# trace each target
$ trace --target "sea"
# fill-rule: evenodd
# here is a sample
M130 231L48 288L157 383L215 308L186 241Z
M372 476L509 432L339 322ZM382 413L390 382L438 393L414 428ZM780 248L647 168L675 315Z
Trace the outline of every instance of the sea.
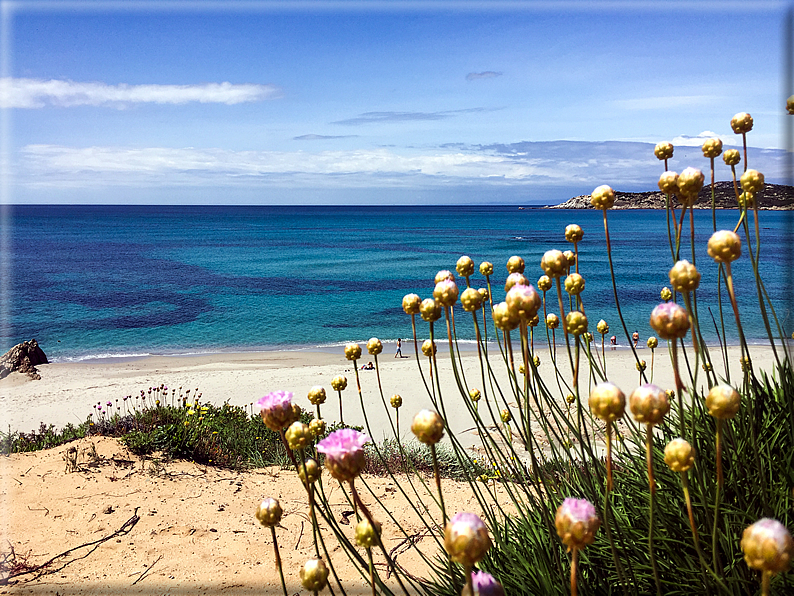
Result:
M0 348L3 352L23 340L35 338L52 362L145 356L302 349L321 350L378 336L393 352L397 338L411 337L411 319L400 306L405 293L431 297L437 271L452 269L461 255L493 263L492 289L495 301L503 301L507 259L516 254L526 259L526 275L533 284L541 274L540 258L547 249L573 250L563 236L567 224L578 223L585 232L579 246L579 270L587 282L582 298L592 332L599 318L606 320L623 345L627 343L616 311L601 212L493 205L471 206L211 206L5 205L0 223L2 262ZM672 264L665 211L630 210L607 212L619 301L629 332L638 331L643 341L653 333L648 321ZM761 258L760 273L786 337L794 330L792 287L792 212L764 211L760 213ZM703 277L697 297L703 335L715 344L722 326L717 298L718 268L705 249L713 228L711 210L695 211L695 261ZM743 256L732 266L743 326L750 342L767 342L743 230ZM456 318L458 339L465 345L474 342L472 318L462 311ZM736 324L723 288L725 342L737 344ZM734 229L740 212L724 209L716 214L718 229ZM680 256L692 261L688 219ZM477 273L470 279L473 287L485 287L485 278ZM428 336L428 324L417 317L419 337ZM556 293L549 293L549 310L556 310Z

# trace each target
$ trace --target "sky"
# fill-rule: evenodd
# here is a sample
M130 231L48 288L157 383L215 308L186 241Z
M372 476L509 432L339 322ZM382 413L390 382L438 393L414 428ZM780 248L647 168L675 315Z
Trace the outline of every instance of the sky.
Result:
M0 123L4 203L312 204L557 203L606 183L626 191L653 190L663 167L651 152L656 142L670 141L677 147L670 169L710 168L699 148L705 138L717 136L728 146L742 143L729 127L732 115L748 111L754 119L748 164L765 173L768 182L784 182L785 105L790 77L785 77L784 26L790 2L531 2L310 2L72 1L0 0ZM717 179L729 179L731 170L718 159Z

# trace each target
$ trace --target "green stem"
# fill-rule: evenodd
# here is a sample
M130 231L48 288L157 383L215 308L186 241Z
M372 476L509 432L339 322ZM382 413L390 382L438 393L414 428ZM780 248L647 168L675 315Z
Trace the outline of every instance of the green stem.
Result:
M279 573L282 589L285 596L289 596L285 583L281 559L276 536L275 526L270 526L271 531L274 545L275 563L276 567Z
M575 547L572 548L571 563L571 575L570 580L571 592L571 596L577 596L577 584L576 579L577 569L578 549Z
M646 457L648 474L650 498L649 517L649 537L648 541L649 551L649 556L651 561L656 588L657 596L662 596L661 583L658 567L654 551L654 516L656 487L655 483L653 467L653 446L652 442L653 434L653 425L648 424L646 434Z
M442 490L440 472L435 444L431 444L430 446L432 457L435 481L439 497L439 502L442 514L442 519L443 521L442 526L446 526L448 520Z
M721 575L719 554L718 549L718 535L719 513L721 493L723 485L722 454L722 420L717 418L716 425L716 451L715 455L716 461L716 465L717 485L715 493L714 514L714 520L712 532L712 565L716 573Z

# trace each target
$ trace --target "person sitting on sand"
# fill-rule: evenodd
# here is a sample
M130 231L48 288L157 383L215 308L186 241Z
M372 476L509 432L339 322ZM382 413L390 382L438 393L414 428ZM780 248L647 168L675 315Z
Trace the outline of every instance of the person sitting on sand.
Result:
M363 365L362 364L361 370L374 370L374 365L372 361L369 361L367 364Z
M638 331L634 330L636 331L632 334L633 345L635 349L637 348L639 340L639 335Z
M400 357L398 358L402 358L401 345L401 338L398 338L397 343L397 347L395 355L395 358Z

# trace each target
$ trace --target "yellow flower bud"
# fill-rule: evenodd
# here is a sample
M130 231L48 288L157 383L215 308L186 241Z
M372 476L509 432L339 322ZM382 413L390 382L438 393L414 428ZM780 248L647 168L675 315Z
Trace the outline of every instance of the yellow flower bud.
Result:
M786 527L776 520L769 518L763 518L744 530L740 545L748 566L754 569L775 573L783 572L788 569L794 554L794 540Z
M654 154L660 161L663 160L672 158L674 150L674 148L672 144L668 142L661 142L656 145L654 150Z
M480 400L481 398L481 393L479 389L474 388L470 390L469 395L472 402L476 402Z
M609 331L609 326L607 322L605 320L601 319L598 323L596 328L599 333L603 335L606 335Z
M527 321L536 315L541 305L541 298L533 287L529 285L516 285L507 293L505 301L509 312L516 318Z
M524 375L526 372L524 365L525 364L520 364L518 370L519 374Z
M712 159L718 157L722 153L722 149L723 143L719 138L713 138L705 140L702 146L702 150L704 157Z
M420 312L422 319L428 322L433 322L439 319L442 314L442 305L432 298L424 299L420 306Z
M500 415L501 420L505 423L509 423L512 419L512 415L510 411L506 408L501 410Z
M436 301L442 306L449 307L454 305L457 300L459 291L457 284L451 280L444 280L437 283L434 290L433 295Z
M750 192L743 192L739 195L738 204L741 209L753 209L756 203L754 194Z
M487 301L489 298L489 292L487 288L479 288L478 291L480 294L483 302Z
M560 321L559 317L554 313L549 313L546 318L546 326L551 329L555 329L559 327Z
M495 325L500 329L508 331L516 328L519 324L519 320L510 310L506 302L502 302L494 305L492 314Z
M531 327L536 327L539 323L539 317L537 314L530 319L529 318L528 325Z
M437 284L443 281L449 280L450 281L455 281L455 276L451 271L447 270L440 270L436 275L434 279L434 283Z
M544 275L538 279L537 284L537 288L542 291L545 292L551 289L552 285L551 279L548 276Z
M629 398L629 404L631 412L637 422L653 425L659 424L670 409L670 404L666 392L660 388L651 384L646 384L639 387L633 391Z
M364 518L357 525L355 529L355 539L357 544L364 548L371 548L378 544L378 538L381 534L382 530L381 524L374 519L374 525L370 523L368 519Z
M440 441L444 433L444 422L442 417L436 412L424 409L417 413L414 418L411 427L412 432L417 438L421 442L428 445L433 445Z
M729 230L722 230L713 233L708 242L707 249L709 255L717 262L731 262L737 259L741 256L741 240L737 233Z
M692 468L694 464L694 450L690 443L681 438L676 438L668 443L665 448L664 455L665 462L672 471L677 472L685 472Z
M561 251L557 250L550 250L545 252L541 260L541 267L549 278L558 278L567 273L568 265L567 259Z
M493 274L494 269L493 264L487 261L485 261L480 264L479 269L480 273L485 276L489 276Z
M615 199L615 194L612 188L607 185L601 185L594 190L591 196L591 200L590 201L592 206L598 209L604 210L609 209L614 205Z
M720 419L729 419L734 417L740 408L741 402L741 396L731 385L722 384L713 386L709 391L706 398L706 406L710 414L714 417Z
M394 394L390 399L390 403L393 408L397 409L401 407L403 402L402 397L398 394Z
M523 258L519 256L511 256L508 260L506 265L507 267L508 273L523 273L525 268L525 263Z
M658 340L655 336L650 336L647 341L647 344L648 348L652 349L652 350L658 347Z
M596 533L600 526L602 520L597 516L594 505L584 499L566 498L557 510L555 518L555 525L557 532L563 543L570 549L574 548L580 549L594 542Z
M418 314L421 301L420 297L417 294L411 293L404 296L402 304L403 309L407 314L412 315Z
M570 268L575 266L576 264L576 256L574 252L569 250L567 250L563 252L563 254L567 261L568 267Z
M482 294L477 289L471 288L467 288L461 295L460 301L464 310L468 312L474 312L481 308L483 299Z
M750 114L743 112L742 113L738 113L732 118L730 124L735 134L740 134L750 132L753 126L753 119Z
M337 391L343 391L347 386L347 380L345 376L340 375L333 378L331 382L332 388Z
M741 175L740 182L741 186L744 191L750 193L755 193L761 191L764 187L765 180L764 179L764 175L756 170L752 169L748 169Z
M308 560L300 570L299 574L302 586L307 590L317 592L321 591L326 586L329 570L321 558L313 558Z
M301 449L306 447L312 439L312 435L310 431L309 426L299 421L294 421L288 428L285 434L286 439L290 449L295 450Z
M569 242L573 243L577 243L581 241L583 237L583 230L579 225L575 224L571 224L566 227L565 232L565 239Z
M660 296L662 300L666 302L672 299L672 291L667 287L663 287L660 293Z
M381 353L383 349L383 344L378 338L374 337L368 340L367 345L367 349L370 355L376 355Z
M309 484L313 484L320 478L322 470L317 461L312 458L306 458L304 465L299 466L298 473L300 479L304 484L308 481ZM305 470L303 469L305 464Z
M428 339L423 342L421 350L424 356L430 357L437 352L437 348L436 344L432 341Z
M723 154L723 160L726 165L730 166L734 166L738 164L741 160L741 156L740 152L736 149L728 149Z
M509 274L506 280L505 285L505 293L509 292L514 286L518 285L522 285L526 286L529 285L528 279L521 273L515 272Z
M309 390L308 395L309 402L313 405L319 405L323 404L326 400L326 392L324 388L320 386L314 386Z
M450 519L445 528L444 545L452 561L470 567L480 561L491 546L491 541L486 526L477 515L470 513L458 513Z
M586 316L582 313L578 311L572 311L566 315L566 324L568 332L575 336L581 335L587 331L588 323Z
M576 397L571 393L569 393L566 397L566 401L568 404L572 404L576 401Z
M647 369L647 364L645 360L639 360L639 361L635 363L635 367L639 372L643 372Z
M678 183L678 174L673 171L666 171L659 176L658 186L661 191L668 194L676 194L679 192Z
M794 94L787 99L786 106L787 111L789 115L794 115Z
M570 273L565 280L564 284L566 292L572 295L579 295L584 290L585 286L585 280L580 274L576 273Z
M536 368L540 366L541 361L539 357L540 356L535 355L533 358L533 362Z
M352 343L348 343L344 349L345 357L349 360L353 361L359 359L361 355L361 348L358 344Z
M693 196L696 198L703 186L704 182L704 175L701 170L692 167L688 167L679 174L678 179L678 186L680 194Z
M283 511L278 500L271 498L267 498L262 501L258 507L255 515L260 524L266 527L272 527L280 523L283 513Z
M458 260L456 264L456 270L459 275L463 277L467 277L471 276L474 272L474 262L470 257L466 256L461 256Z
M701 275L695 266L686 260L680 260L669 270L669 279L671 284L676 291L683 293L696 290L699 286Z
M326 424L323 419L313 419L309 424L309 431L313 437L320 437L325 434Z
M594 387L589 396L589 405L590 409L594 415L605 422L613 422L623 417L625 409L626 398L624 394L615 384L608 382L603 382Z
M665 302L656 306L652 312L650 318L650 325L662 339L675 339L685 337L690 327L690 323L688 315L685 309L676 303L670 302Z

